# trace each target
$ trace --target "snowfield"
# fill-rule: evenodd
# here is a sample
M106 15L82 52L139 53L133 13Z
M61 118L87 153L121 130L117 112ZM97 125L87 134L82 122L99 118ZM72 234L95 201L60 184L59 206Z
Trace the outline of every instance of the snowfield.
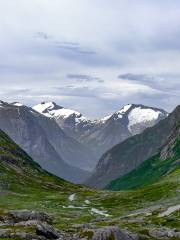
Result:
M135 125L142 123L152 122L157 120L162 113L160 111L156 111L152 109L144 109L140 107L137 108L135 108L131 110L128 116L129 123L128 125L128 129L131 133L132 131L132 126Z

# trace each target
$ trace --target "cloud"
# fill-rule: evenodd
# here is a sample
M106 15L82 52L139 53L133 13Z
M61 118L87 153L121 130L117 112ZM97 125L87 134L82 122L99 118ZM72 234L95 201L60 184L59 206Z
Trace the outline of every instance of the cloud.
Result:
M83 0L52 0L33 0L29 1L17 0L0 1L0 13L1 17L0 28L0 56L0 70L1 98L13 101L20 100L30 105L36 102L48 99L55 100L61 105L80 110L92 117L108 114L118 109L124 104L131 102L146 104L171 110L179 103L180 79L180 2L176 0L172 1L157 0L147 1L141 0L137 2L129 0L125 1L117 0L108 1L94 0L87 2ZM17 86L22 87L18 91Z
M130 73L126 73L118 76L119 79L123 79L132 82L138 82L147 85L165 92L168 92L168 94L172 94L176 92L176 91L180 91L180 83L179 78L180 80L180 74L165 73L163 74L138 74ZM171 92L168 91L171 90Z
M100 83L102 83L105 81L101 79L101 78L89 75L81 74L67 74L66 78L67 77L69 79L73 79L77 81L82 81L83 83L83 81L87 82L96 81Z
M42 39L47 40L51 39L51 36L44 32L37 32L33 35L37 38L38 38Z
M56 43L56 48L65 50L73 52L78 54L82 54L89 55L96 54L96 52L91 50L86 49L82 47L81 47L79 43L69 42L62 42L58 41L58 43L56 40L55 45Z

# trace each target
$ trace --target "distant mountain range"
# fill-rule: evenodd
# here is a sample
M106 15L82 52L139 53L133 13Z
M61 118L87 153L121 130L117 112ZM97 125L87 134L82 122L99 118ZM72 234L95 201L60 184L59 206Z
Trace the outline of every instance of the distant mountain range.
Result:
M88 119L78 112L73 110L64 108L60 106L53 102L43 102L33 107L33 109L46 116L54 119L63 130L66 134L74 138L90 149L96 157L93 163L94 167L101 156L108 150L117 144L134 135L141 133L145 129L154 125L161 120L167 117L168 113L164 110L135 104L129 104L125 106L118 111L111 115L105 117L101 119L92 121L93 120Z
M38 163L45 169L50 172L65 179L75 183L79 183L83 182L90 177L90 172L92 172L101 156L115 145L136 134L143 132L144 129L154 125L162 119L166 118L168 114L164 110L148 107L141 105L130 104L125 106L121 109L113 114L105 118L93 121L85 117L79 112L59 106L53 102L43 102L31 108L17 102L11 103L0 101L0 128L4 131L18 144ZM123 173L127 173L125 169Z
M160 149L165 145L166 151L169 145L167 142L169 137L171 142L171 139L174 134L174 132L180 125L180 106L178 106L168 117L158 123L154 126L145 130L140 134L132 137L117 145L105 153L99 161L93 174L86 183L91 186L101 188L105 187L109 182L118 178L120 180L114 181L109 185L112 189L116 188L118 182L121 183L121 179L120 177L128 173L137 168L141 163L145 162L136 172L141 170L141 176L144 176L142 170L143 168L145 174L152 174L152 172L145 171L146 164L146 160L155 155L159 153ZM129 179L131 175L131 184L134 179L134 186L136 186L136 178L134 177L135 171L133 175L130 173ZM161 156L164 152L165 156L166 154L162 149ZM158 166L156 170L158 172ZM119 189L121 186L119 183ZM132 185L127 185L130 187Z

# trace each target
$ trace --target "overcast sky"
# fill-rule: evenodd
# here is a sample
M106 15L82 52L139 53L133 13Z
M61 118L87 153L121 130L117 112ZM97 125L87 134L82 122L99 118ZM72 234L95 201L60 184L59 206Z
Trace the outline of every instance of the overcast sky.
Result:
M169 111L179 104L180 94L180 0L174 0L82 0L32 0L28 1L20 0L0 0L0 99L7 101L20 101L31 106L42 101L54 101L63 106L75 109L92 118L102 117L119 109L126 103L141 103L146 105L159 107Z

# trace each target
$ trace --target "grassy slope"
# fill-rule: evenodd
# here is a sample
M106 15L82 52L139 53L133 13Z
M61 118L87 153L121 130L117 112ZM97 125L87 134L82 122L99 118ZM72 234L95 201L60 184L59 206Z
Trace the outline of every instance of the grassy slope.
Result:
M135 169L129 173L124 176L117 179L111 182L106 188L110 190L119 190L136 189L156 182L162 178L164 176L175 170L179 167L180 151L180 140L178 140L173 150L175 154L172 158L169 158L165 160L161 160L160 158L160 154L158 154L154 156L148 160L143 163Z
M129 230L137 232L145 231L149 228L156 226L158 227L160 222L164 226L173 227L177 227L177 213L172 213L170 222L169 217L161 219L156 218L158 213L164 210L169 206L178 204L179 175L179 170L175 171L162 180L157 183L138 190L116 192L102 191L96 190L74 185L53 176L44 171L36 164L15 144L4 134L0 131L0 156L6 156L6 161L0 159L0 184L1 188L0 197L0 210L1 214L10 209L29 209L47 212L54 215L55 219L55 226L66 231L75 231L74 224L80 224L90 222L99 226L118 224L123 228L127 227ZM148 217L142 212L143 222L128 222L132 217L127 215L134 213L140 208L145 212L155 205L157 208L153 215ZM100 210L105 210L111 215L110 219L106 218L98 222L94 222L99 215L91 214L91 208L96 208ZM69 195L76 192L76 199L72 203L68 199ZM7 158L15 161L18 168L13 165L8 163ZM84 202L87 198L91 203L86 206ZM65 208L71 205L79 208Z

